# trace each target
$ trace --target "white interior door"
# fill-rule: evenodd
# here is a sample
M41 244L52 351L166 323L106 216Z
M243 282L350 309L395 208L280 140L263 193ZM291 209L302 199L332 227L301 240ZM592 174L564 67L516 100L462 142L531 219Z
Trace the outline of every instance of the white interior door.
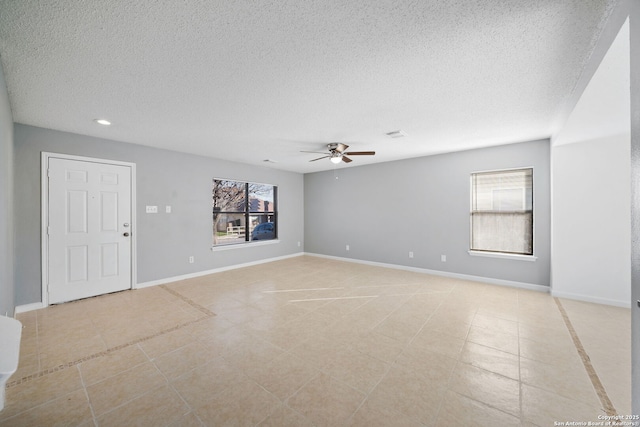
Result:
M84 298L131 288L132 221L131 198L132 170L129 166L49 157L48 165L48 210L47 245L48 299L49 303L56 303Z

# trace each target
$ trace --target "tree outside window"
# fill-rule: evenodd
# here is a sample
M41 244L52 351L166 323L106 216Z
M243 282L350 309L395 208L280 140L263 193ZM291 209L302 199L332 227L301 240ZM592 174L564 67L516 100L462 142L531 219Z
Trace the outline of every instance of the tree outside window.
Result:
M272 185L221 179L214 179L212 189L213 239L213 245L218 246L245 243L257 240L270 240L277 239L277 187Z

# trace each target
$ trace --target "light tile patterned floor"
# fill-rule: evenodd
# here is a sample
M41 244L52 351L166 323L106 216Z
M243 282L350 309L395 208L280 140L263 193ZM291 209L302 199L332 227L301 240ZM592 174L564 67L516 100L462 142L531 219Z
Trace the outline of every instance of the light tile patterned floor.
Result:
M0 413L0 426L43 426L60 425L97 426L238 426L553 426L555 421L596 421L604 412L606 397L618 414L630 414L630 310L554 298L542 293L304 256L139 290L128 291L55 306L18 315L24 326L19 371L9 380L6 409ZM594 388L574 339L588 357L602 389ZM575 332L573 339L568 324Z

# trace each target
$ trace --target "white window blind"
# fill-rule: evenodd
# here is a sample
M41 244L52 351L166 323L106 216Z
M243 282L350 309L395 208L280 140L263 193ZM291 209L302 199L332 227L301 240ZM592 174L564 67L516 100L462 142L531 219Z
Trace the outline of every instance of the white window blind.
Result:
M474 173L471 176L471 250L478 251L495 252L528 255L533 255L533 168Z

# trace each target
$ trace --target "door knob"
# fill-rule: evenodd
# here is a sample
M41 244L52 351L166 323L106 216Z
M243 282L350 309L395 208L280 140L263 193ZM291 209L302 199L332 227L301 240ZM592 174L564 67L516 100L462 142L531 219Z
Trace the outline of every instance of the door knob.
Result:
M123 235L123 236L128 237L130 234L127 232L126 231Z

